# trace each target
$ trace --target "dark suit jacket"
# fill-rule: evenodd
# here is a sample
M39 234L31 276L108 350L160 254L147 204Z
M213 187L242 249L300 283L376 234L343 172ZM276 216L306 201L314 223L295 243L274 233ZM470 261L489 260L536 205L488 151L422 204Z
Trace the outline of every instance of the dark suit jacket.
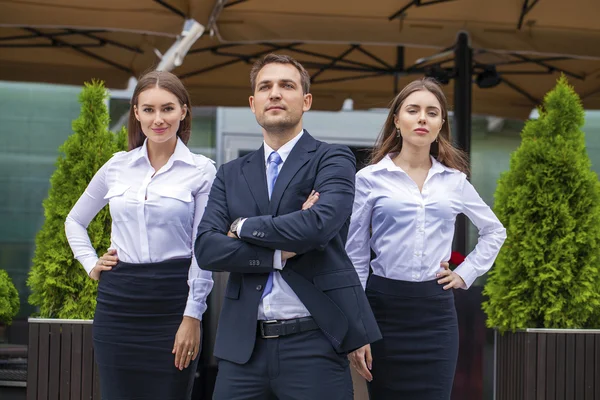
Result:
M380 332L354 268L345 251L345 246L354 197L355 158L347 146L333 145L315 140L306 130L289 155L278 176L270 202L268 196L263 148L221 166L214 181L207 206L199 226L195 252L200 267L205 270L230 272L218 327L214 355L219 358L242 364L250 359L256 339L258 306L269 272L273 271L273 256L276 249L294 252L298 255L288 260L280 273L309 311L336 351L340 353L349 352L381 338ZM225 236L231 224L237 217L246 217L241 234L241 241ZM301 207L313 188L321 194L318 201L310 210L301 211Z

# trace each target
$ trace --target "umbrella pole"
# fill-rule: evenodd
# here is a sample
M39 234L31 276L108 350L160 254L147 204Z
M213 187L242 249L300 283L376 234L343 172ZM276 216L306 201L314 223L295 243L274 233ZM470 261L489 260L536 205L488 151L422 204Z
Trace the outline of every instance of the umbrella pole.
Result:
M453 129L456 145L467 153L470 158L471 144L471 122L472 100L472 50L469 44L469 35L465 32L460 32L457 37L455 49L454 109L454 124ZM454 249L462 254L467 254L468 233L467 230L467 218L462 214L457 218L454 242Z

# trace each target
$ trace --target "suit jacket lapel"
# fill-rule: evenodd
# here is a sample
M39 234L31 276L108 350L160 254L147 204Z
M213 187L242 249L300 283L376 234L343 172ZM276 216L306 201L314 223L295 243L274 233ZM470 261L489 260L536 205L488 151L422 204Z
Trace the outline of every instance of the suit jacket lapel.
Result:
M264 149L262 145L254 154L247 159L246 164L242 167L242 172L252 195L262 215L268 215L269 202L266 178L266 174L264 154Z
M304 131L304 133L298 142L291 151L282 168L277 178L273 191L269 205L269 214L276 215L281 199L287 187L292 179L296 174L310 159L316 149L316 140L309 135L307 131Z

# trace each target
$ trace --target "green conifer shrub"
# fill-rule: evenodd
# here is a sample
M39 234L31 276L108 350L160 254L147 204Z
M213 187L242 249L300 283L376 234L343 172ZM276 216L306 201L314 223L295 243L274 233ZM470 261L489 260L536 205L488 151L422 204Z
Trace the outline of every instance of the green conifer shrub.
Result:
M66 238L64 224L68 213L82 194L96 172L114 153L126 149L126 132L124 128L116 135L108 130L109 116L105 101L108 95L103 83L99 80L86 84L79 96L81 107L80 115L72 124L73 133L61 146L56 169L52 176L48 197L44 200L45 222L36 237L36 247L32 267L28 279L28 285L31 289L30 303L39 307L39 316L46 318L79 319L88 319L93 318L96 302L97 283L88 277L86 272L79 262L75 260ZM101 210L87 228L91 242L99 255L104 254L110 245L110 232L111 222L108 206Z
M20 304L18 292L13 282L8 274L5 270L0 269L0 324L9 325L12 323L12 318L19 312Z
M584 134L581 129L584 123L584 110L577 95L564 76L559 79L555 88L547 94L538 119L528 121L523 129L521 146L511 155L510 169L500 177L495 195L495 212L507 230L507 239L490 274L484 290L489 299L482 304L487 316L487 325L503 331L527 328L599 328L600 302L600 186L596 173L591 170L591 163L585 148Z

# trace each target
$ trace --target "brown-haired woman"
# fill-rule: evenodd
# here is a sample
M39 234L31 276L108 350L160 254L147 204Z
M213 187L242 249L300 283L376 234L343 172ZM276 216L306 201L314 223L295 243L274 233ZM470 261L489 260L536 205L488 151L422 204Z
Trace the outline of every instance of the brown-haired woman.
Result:
M95 175L84 193L70 212L65 224L67 238L76 258L80 261L92 279L99 280L97 303L93 327L93 339L96 359L100 372L102 399L190 399L200 343L200 319L206 308L206 298L213 285L211 273L200 269L193 255L193 245L198 224L202 216L216 171L211 160L200 155L192 154L186 146L191 130L190 98L181 81L172 73L155 71L144 75L139 81L132 96L128 130L130 151L116 153ZM86 229L91 220L108 202L112 218L111 248L99 259L91 244Z
M466 175L468 164L463 153L452 146L446 99L439 85L430 78L410 82L392 101L389 114L373 152L372 163L357 173L355 199L346 250L358 273L383 335L382 340L366 346L351 354L351 363L368 381L371 399L419 399L450 399L458 351L458 329L452 288L466 289L491 267L505 239L505 229L468 181ZM479 243L461 265L451 272L444 261L450 258L455 219L458 213L464 213L479 229ZM371 249L376 256L370 260ZM370 266L373 272L368 279Z

